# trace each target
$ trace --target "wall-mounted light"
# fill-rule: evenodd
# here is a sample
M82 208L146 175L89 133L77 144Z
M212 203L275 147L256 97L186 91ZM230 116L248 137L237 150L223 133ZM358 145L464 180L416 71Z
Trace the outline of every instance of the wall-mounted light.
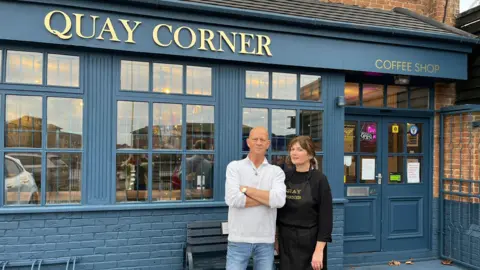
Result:
M338 96L336 99L336 105L339 107L344 107L345 105L345 97L343 96Z
M401 75L398 75L394 76L394 83L398 85L408 85L410 82L410 76Z

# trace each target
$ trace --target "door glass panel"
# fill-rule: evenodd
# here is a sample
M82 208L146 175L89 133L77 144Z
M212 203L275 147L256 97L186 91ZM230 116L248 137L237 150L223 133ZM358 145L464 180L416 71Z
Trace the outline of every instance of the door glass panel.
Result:
M407 131L406 129L407 137L407 153L412 154L418 153L422 153L423 149L422 148L422 140L421 140L423 124L419 123L407 123Z
M376 169L376 157L374 156L361 156L360 179L360 183L367 184L376 184L377 182L375 177Z
M387 107L394 108L408 108L408 91L407 87L390 85L387 88Z
M348 153L351 152L356 152L357 149L356 144L356 121L345 121L344 128L344 152Z
M296 110L277 110L273 109L272 112L272 151L287 151L287 146L291 140L295 137L296 131L296 120L295 122Z
M403 144L404 146L404 139L405 125L402 123L390 123L388 127L388 149L389 153L403 153L404 149Z
M351 184L353 184L357 182L356 179L357 179L356 174L356 157L354 156L344 156L344 183Z
M375 122L360 122L361 127L360 142L360 152L369 153L376 153L377 151L377 123Z
M383 107L384 105L384 86L382 85L370 84L364 84L363 87L363 106L366 107Z
M403 183L404 167L404 161L403 163L404 158L401 156L390 156L388 159L388 183L391 184L398 184Z
M314 143L315 147L315 151L322 151L323 118L322 111L306 111L302 110L300 113L300 135L305 135L311 137Z
M423 158L421 157L408 157L407 162L407 183L410 184L421 183L422 181L422 175L421 170L422 172Z

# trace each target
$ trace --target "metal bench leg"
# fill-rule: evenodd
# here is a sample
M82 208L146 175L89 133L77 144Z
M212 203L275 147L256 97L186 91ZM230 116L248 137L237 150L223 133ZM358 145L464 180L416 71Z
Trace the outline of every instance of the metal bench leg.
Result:
M8 261L6 261L3 263L2 270L5 270L6 266L8 263Z
M75 270L76 259L78 258L74 257L73 266L72 270Z
M40 260L39 263L37 270L40 270L41 266L43 260Z
M31 270L33 270L35 265L37 261L38 260L34 260L31 266Z
M72 258L69 258L66 264L66 270L68 270L70 262L70 259Z

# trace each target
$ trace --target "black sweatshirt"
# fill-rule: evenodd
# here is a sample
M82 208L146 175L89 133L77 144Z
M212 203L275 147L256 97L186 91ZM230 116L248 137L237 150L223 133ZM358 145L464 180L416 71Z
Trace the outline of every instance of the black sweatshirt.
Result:
M287 197L285 207L278 209L277 220L277 224L292 227L307 228L318 227L317 241L326 242L332 242L331 238L333 223L333 211L331 190L326 176L317 170L312 170L308 172L300 172L292 171L286 172L286 178L285 183L287 187ZM312 193L310 198L307 191L303 188L292 188L294 187L306 187ZM309 184L305 182L309 180Z

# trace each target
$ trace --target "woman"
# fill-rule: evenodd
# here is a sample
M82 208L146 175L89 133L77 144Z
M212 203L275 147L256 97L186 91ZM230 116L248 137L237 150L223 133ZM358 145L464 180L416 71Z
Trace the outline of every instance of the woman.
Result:
M291 141L288 148L289 154L288 162L293 164L293 169L286 172L286 178L285 182L287 190L286 204L283 208L279 209L277 218L280 265L280 270L301 270L312 269L316 270L327 269L327 248L326 243L332 241L331 236L333 224L332 199L330 187L326 177L319 171L315 157L315 150L313 141L307 136L298 136Z

